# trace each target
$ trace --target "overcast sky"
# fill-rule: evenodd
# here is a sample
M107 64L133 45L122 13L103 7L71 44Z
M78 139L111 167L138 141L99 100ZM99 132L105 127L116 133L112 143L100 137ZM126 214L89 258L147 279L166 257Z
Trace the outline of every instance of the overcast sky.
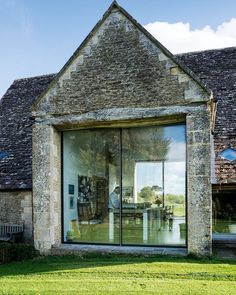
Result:
M57 72L61 68L108 8L112 1L103 0L0 0L0 98L15 79ZM143 25L165 46L173 53L236 46L236 0L172 0L168 1L160 0L119 0L119 4L125 8L136 20Z

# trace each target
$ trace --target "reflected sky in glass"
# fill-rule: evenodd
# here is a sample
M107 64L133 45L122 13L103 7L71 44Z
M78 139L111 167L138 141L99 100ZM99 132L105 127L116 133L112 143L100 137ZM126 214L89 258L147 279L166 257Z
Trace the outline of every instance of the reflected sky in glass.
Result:
M164 188L165 194L185 195L185 175L186 167L185 163L186 159L186 136L185 125L176 125L172 126L159 127L164 129L164 139L169 140L169 144L168 153L163 161L136 162L136 176L137 192L140 192L141 189L146 186L156 186L163 187L163 176L164 178ZM163 174L163 164L164 166L164 177Z
M185 195L185 162L164 162L164 184L165 194ZM147 163L143 162L138 162L140 163L136 163L136 174L137 192L140 192L142 188L148 186L150 187L154 186L158 186L162 189L159 191L162 191L163 181L162 168L162 163L158 162Z
M135 168L136 172L136 176L137 182L136 180L137 186L137 191L140 192L142 188L147 186L151 187L154 186L158 186L162 189L162 163L158 162L137 162Z
M186 129L185 125L177 125L173 126L170 126L164 127L164 138L170 140L169 149L168 153L166 157L166 160L179 161L185 161L186 155Z
M164 129L164 137L168 139L172 139L173 142L185 142L185 125L174 125L172 126L165 126Z

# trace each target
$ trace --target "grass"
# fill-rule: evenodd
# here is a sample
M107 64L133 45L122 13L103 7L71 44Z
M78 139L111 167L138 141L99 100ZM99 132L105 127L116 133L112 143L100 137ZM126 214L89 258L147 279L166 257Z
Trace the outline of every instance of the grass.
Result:
M191 294L236 294L236 261L225 261L204 259L178 258L174 258L162 256L154 257L139 257L119 255L93 255L91 254L84 257L75 256L55 257L46 257L29 261L0 265L0 294L109 294Z

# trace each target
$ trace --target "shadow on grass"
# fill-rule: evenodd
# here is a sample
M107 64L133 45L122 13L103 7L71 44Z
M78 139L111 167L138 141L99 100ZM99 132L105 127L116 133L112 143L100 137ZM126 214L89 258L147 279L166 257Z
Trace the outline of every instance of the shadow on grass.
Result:
M56 272L57 271L71 271L81 269L110 266L135 264L164 263L181 264L185 263L187 264L192 263L202 265L226 264L231 265L236 265L236 260L225 260L216 258L198 257L193 256L183 257L175 257L160 255L147 255L140 256L133 255L115 254L87 253L87 254L64 256L54 256L40 257L22 262L15 262L0 265L0 277L14 276Z

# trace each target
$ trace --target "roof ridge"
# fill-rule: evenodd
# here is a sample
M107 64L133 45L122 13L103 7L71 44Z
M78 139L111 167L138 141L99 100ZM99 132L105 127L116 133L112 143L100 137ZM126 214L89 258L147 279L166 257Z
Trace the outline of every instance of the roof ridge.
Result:
M37 78L41 78L50 76L54 76L58 73L52 73L48 74L44 74L35 76L26 77L22 78L20 78L13 80L13 83L16 82L24 80L32 79Z
M207 52L220 51L234 49L236 49L236 46L232 46L228 47L217 48L207 49L194 51L190 51L176 54L173 55L175 56L179 56L188 54L201 53Z

